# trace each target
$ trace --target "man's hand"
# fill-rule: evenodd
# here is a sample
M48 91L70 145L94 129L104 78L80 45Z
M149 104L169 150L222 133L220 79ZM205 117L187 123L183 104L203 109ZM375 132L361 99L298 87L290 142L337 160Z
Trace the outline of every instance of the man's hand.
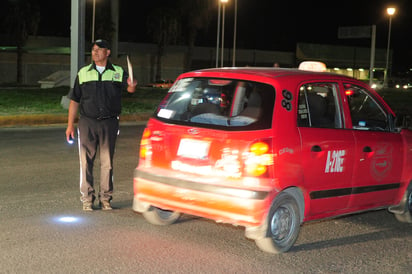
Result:
M70 136L73 140L74 139L75 129L74 123L76 118L79 106L79 103L76 102L72 100L70 102L68 114L68 125L66 131L66 139L68 143L70 140Z
M70 139L74 139L74 134L75 130L74 126L68 126L66 130L66 141L70 143Z
M137 84L137 80L135 79L134 78L132 83L132 79L129 77L127 80L128 88L127 86L127 91L130 93L134 93L136 89Z

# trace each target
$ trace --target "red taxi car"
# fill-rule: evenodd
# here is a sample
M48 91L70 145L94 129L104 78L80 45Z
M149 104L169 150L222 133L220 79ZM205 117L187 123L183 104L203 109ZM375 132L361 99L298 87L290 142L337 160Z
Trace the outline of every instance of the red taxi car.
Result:
M148 123L141 140L139 163L134 174L134 193L133 210L141 213L151 223L159 225L173 224L182 213L198 216L245 227L245 236L254 240L259 248L266 252L279 253L288 251L296 241L302 223L309 221L380 208L388 208L402 222L412 222L412 133L408 130L395 127L395 115L379 95L362 82L345 76L322 72L307 71L305 65L316 69L320 64L306 62L301 69L259 68L229 68L207 69L181 74Z

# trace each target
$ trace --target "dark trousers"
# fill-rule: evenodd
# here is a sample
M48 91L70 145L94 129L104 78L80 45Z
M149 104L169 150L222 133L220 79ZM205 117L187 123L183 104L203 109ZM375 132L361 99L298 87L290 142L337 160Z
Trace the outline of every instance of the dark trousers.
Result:
M79 152L80 164L80 182L81 202L93 202L96 196L95 195L93 171L94 163L98 149L100 152L100 178L99 201L109 201L112 199L113 189L113 159L116 141L119 129L119 122L118 118L112 118L101 120L92 119L85 117L80 117L78 124Z

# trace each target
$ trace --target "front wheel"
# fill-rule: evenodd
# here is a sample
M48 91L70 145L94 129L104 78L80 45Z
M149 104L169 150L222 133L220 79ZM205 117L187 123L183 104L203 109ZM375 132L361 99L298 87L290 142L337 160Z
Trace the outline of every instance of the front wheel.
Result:
M157 225L169 225L175 223L179 218L181 214L178 212L173 211L165 210L152 206L150 206L148 210L143 212L142 213L142 214L147 221L152 224Z
M281 253L286 252L293 246L297 239L300 229L300 216L298 204L294 197L287 193L281 192L276 198L270 210L267 222L265 237L255 240L258 247L265 252L274 253Z
M407 189L405 192L405 195L403 199L404 207L404 212L402 213L395 213L395 216L398 221L406 223L412 223L412 183Z

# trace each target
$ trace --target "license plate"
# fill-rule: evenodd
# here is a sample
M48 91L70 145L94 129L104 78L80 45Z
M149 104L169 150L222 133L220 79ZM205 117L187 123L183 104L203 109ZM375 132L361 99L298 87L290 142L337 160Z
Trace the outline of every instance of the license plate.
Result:
M206 141L196 140L184 138L180 140L180 142L177 154L178 156L196 159L206 159L208 155L210 146L210 142Z

